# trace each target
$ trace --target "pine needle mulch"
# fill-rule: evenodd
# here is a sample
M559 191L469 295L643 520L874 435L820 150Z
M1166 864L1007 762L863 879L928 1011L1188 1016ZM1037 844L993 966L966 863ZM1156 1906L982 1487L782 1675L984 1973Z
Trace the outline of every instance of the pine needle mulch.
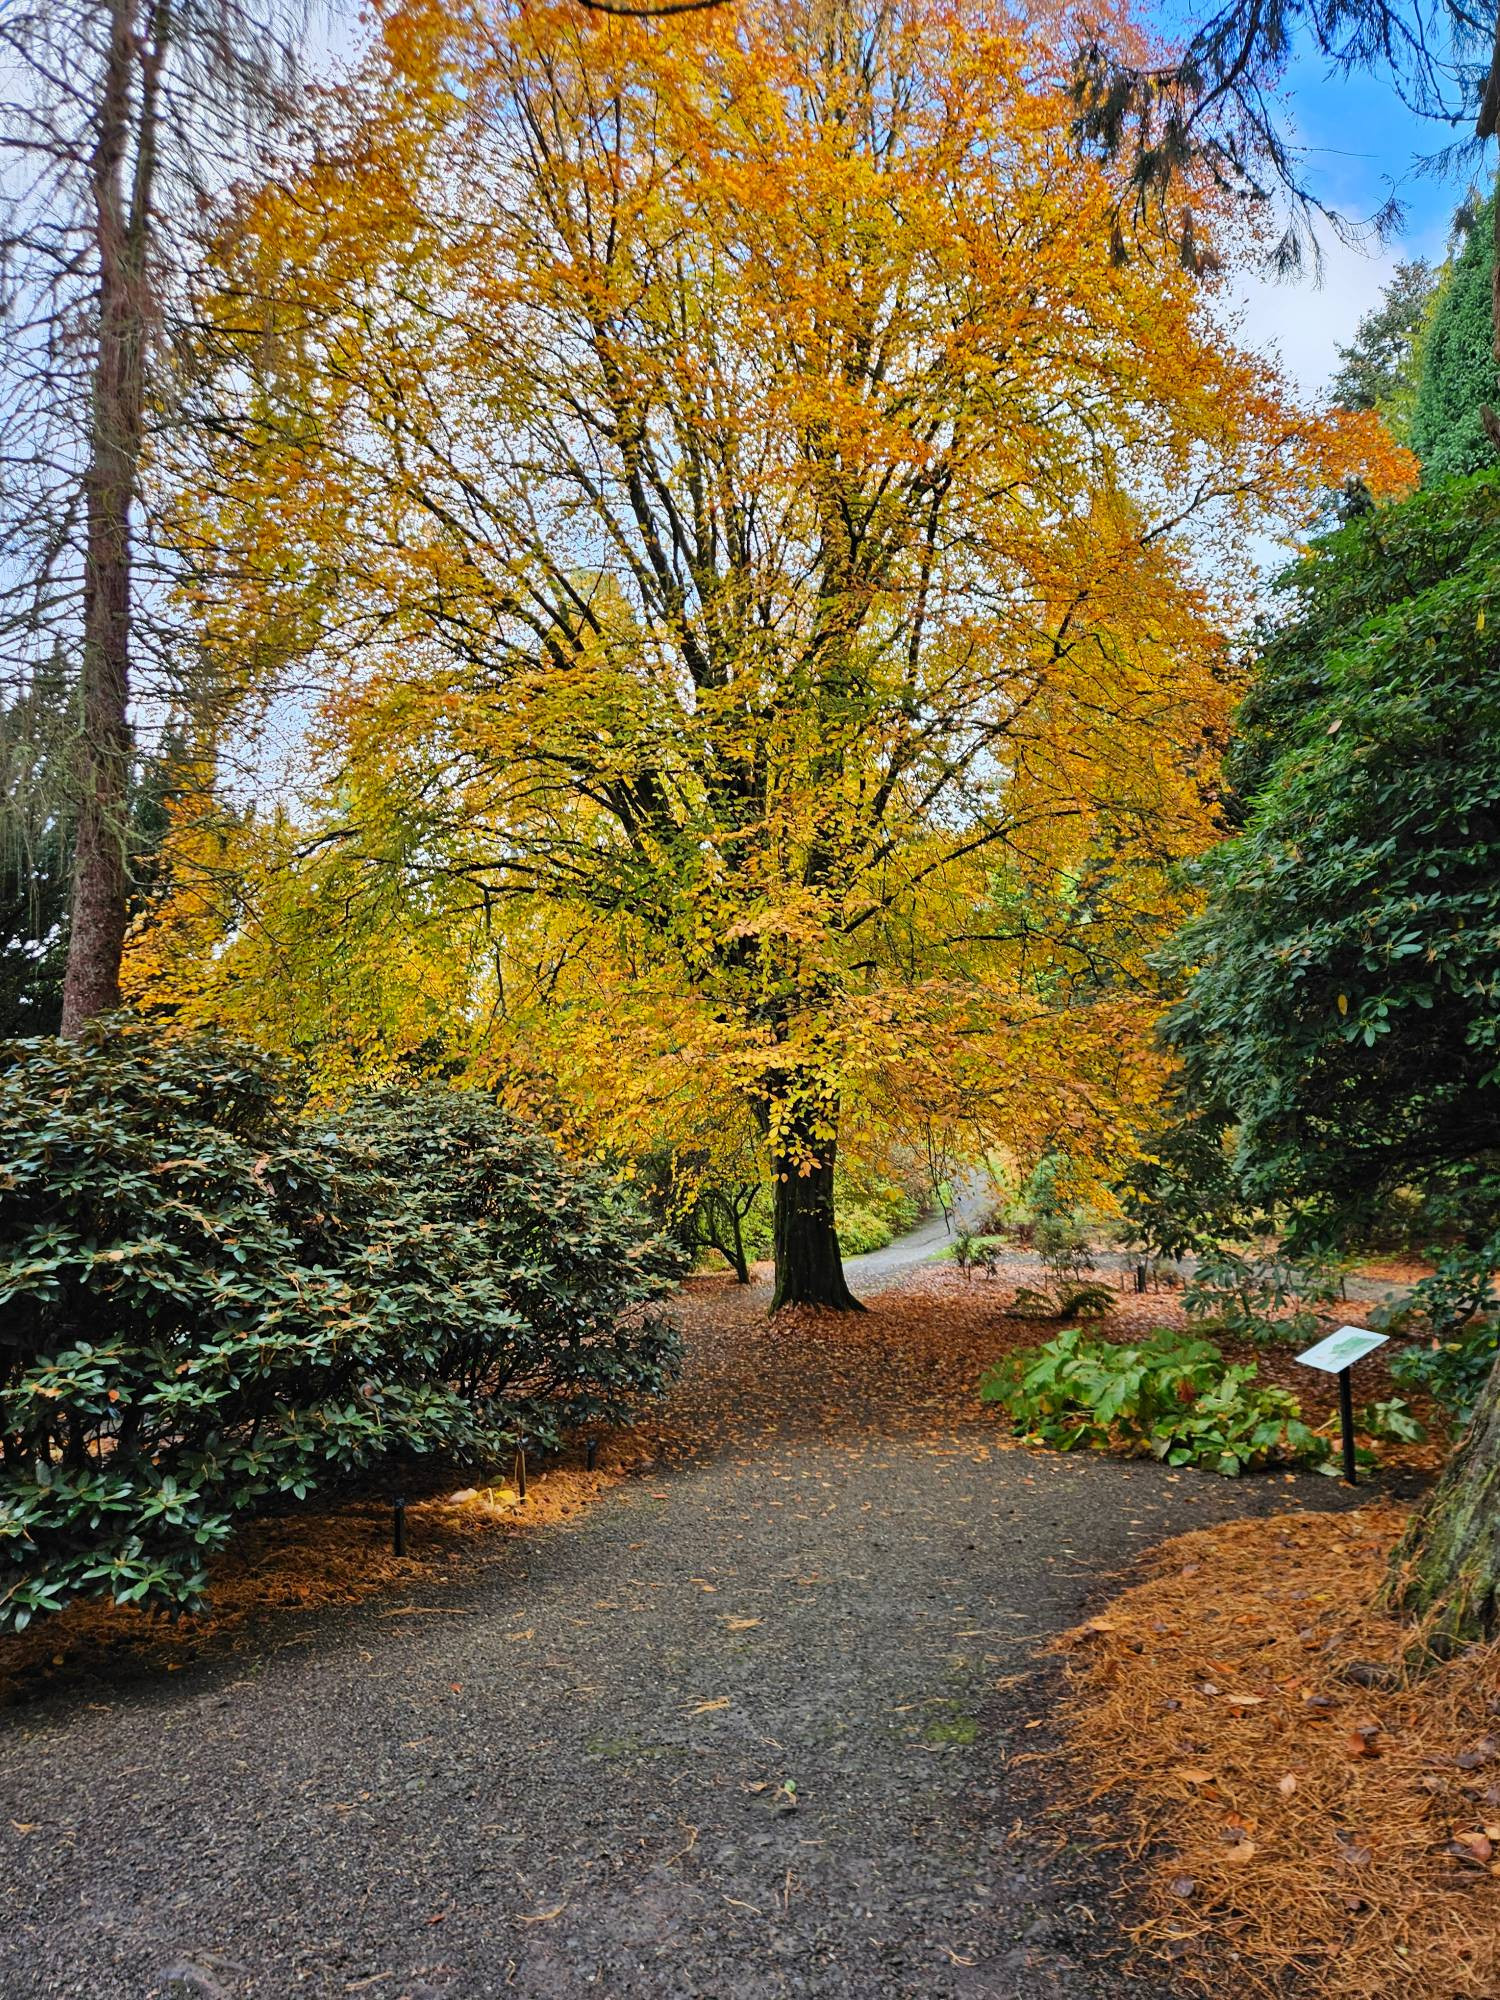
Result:
M1125 1852L1138 1875L1147 1913L1133 1933L1137 1952L1208 1993L1360 2000L1496 2000L1500 1993L1500 1643L1476 1648L1418 1678L1402 1667L1409 1631L1370 1608L1405 1511L1384 1502L1337 1515L1287 1514L1194 1532L1165 1545L1152 1560L1156 1572L1062 1642L1070 1681L1066 1759L1087 1790L1090 1835Z

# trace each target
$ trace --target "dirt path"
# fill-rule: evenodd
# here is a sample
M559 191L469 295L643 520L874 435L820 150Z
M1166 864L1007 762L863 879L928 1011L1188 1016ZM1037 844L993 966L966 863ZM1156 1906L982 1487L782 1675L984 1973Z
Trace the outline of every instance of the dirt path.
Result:
M0 1746L0 1992L9 2000L137 2000L168 1993L264 2000L359 1993L377 2000L488 2000L488 1996L994 1996L994 2000L1101 2000L1127 1991L1104 1957L1116 1911L1088 1864L1049 1861L1056 1833L1035 1837L1038 1765L1046 1746L1047 1675L1029 1672L1037 1642L1075 1620L1100 1583L1158 1537L1240 1512L1338 1501L1326 1480L1228 1483L1148 1466L1001 1450L971 1391L991 1306L977 1299L938 1316L922 1293L888 1295L866 1316L765 1326L762 1297L707 1287L690 1304L692 1363L669 1408L636 1445L652 1462L610 1492L577 1528L495 1543L486 1562L416 1567L409 1596L265 1627L226 1661L127 1690L93 1689L9 1712Z

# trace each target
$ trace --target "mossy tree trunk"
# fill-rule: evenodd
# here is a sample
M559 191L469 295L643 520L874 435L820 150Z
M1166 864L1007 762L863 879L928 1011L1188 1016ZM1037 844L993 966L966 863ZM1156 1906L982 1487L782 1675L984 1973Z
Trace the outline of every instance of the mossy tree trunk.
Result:
M1444 1655L1467 1643L1492 1638L1500 1631L1500 1367L1498 1363L1486 1384L1469 1427L1428 1501L1415 1517L1394 1552L1383 1599L1388 1609L1422 1622L1428 1645Z
M99 280L92 390L91 455L85 475L86 559L83 585L81 770L70 931L63 997L62 1033L75 1036L89 1018L118 1006L127 913L126 819L131 756L130 687L132 516L144 424L145 262L155 164L155 131L160 73L166 47L164 9L154 5L143 24L134 0L110 0L108 47L90 175ZM125 182L135 114L139 118L132 187Z

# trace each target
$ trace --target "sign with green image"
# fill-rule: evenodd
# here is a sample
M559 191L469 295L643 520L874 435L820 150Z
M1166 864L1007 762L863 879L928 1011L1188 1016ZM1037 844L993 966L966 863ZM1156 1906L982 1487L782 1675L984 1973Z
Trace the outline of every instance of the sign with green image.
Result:
M1388 1336L1360 1327L1343 1326L1295 1358L1299 1363L1322 1371L1338 1374L1385 1342Z

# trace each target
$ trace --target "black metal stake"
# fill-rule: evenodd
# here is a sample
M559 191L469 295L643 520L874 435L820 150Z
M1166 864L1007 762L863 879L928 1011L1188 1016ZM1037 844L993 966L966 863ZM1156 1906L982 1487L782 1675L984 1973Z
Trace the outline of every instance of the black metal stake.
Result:
M596 1469L598 1453L598 1439L592 1437L587 1440L586 1447L586 1470L591 1473Z
M1349 1366L1338 1372L1340 1420L1342 1438L1343 1476L1346 1483L1353 1487L1357 1482L1357 1475L1351 1377Z
M517 1448L515 1463L515 1471L518 1502L525 1502L527 1495L526 1464L524 1441Z
M403 1497L397 1496L393 1503L393 1552L398 1557L404 1557L406 1553L406 1504Z

